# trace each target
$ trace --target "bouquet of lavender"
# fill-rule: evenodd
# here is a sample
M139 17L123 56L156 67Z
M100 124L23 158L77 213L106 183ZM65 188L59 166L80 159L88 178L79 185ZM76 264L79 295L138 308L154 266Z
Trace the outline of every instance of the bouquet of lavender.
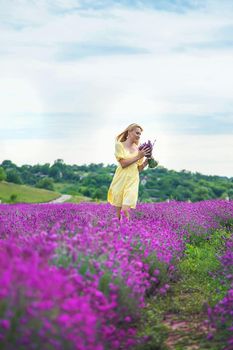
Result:
M145 141L144 143L140 145L138 149L140 150L144 148L144 147L148 147L150 150L150 151L149 155L145 156L148 158L148 164L150 168L155 168L158 164L158 162L153 158L152 153L154 145L156 140L154 140L153 145L149 139L147 143Z

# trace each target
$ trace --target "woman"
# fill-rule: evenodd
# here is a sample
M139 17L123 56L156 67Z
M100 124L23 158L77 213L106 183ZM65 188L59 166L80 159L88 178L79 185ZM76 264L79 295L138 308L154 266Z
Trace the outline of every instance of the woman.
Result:
M124 131L117 136L115 146L115 154L116 158L119 163L108 191L107 199L109 203L116 207L117 216L120 220L121 216L121 209L129 220L129 212L130 208L136 208L137 198L138 198L139 176L139 171L143 170L148 165L148 160L143 158L151 153L149 148L145 147L141 150L138 150L138 146L141 134L143 130L142 127L135 123L129 125Z

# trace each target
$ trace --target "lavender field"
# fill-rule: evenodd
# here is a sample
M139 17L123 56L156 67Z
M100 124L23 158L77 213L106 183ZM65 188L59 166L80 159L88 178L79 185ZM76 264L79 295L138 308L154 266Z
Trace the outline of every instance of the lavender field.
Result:
M211 342L219 338L218 349L233 349L232 326L233 306L232 264L233 258L232 245L233 201L213 200L194 203L177 202L149 204L139 204L133 213L130 221L116 219L114 210L110 205L89 203L73 204L32 204L0 205L0 349L67 349L90 350L125 349L156 349L150 345L150 337L156 337L156 332L151 335L142 332L140 326L149 298L166 298L175 282L180 278L178 268L186 255L187 250L213 241L211 237L220 237L221 247L217 254L218 266L212 270L213 280L218 278L221 297L217 298L215 304L206 306L206 323L210 330L206 336L212 350Z

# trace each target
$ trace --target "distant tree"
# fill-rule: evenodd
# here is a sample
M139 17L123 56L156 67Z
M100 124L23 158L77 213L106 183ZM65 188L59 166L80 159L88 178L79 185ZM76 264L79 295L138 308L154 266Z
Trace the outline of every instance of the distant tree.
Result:
M37 174L41 173L41 165L39 164L35 164L37 165L33 165L31 169L31 171L33 174Z
M22 180L20 175L17 170L13 169L15 170L10 170L6 171L7 176L6 180L7 182L11 182L17 184L22 184Z
M56 167L57 168L61 170L59 171L63 171L66 167L66 165L62 159L58 159L56 160L55 160L53 165L52 166L52 167Z
M92 192L91 189L87 187L83 186L81 186L79 190L81 194L88 197L93 197L91 196Z
M48 163L45 164L41 166L41 171L44 175L48 175L49 174L50 164Z
M174 198L179 201L185 201L189 200L192 196L192 192L187 188L181 185L180 185L178 186L177 186L174 192Z
M213 192L214 192L217 197L220 197L225 193L226 189L223 185L221 185L213 184L215 185L211 186Z
M101 199L106 200L107 198L108 186L104 185L103 184L100 188L102 194L101 195Z
M0 167L0 181L2 181L6 180L6 178L7 176L5 171L3 167Z
M191 200L193 201L197 201L206 200L210 199L210 197L209 193L208 188L204 187L200 187L202 186L198 187L194 190Z
M4 160L1 165L4 169L15 169L18 167L10 160Z
M47 177L44 178L39 180L36 185L37 188L41 188L49 190L53 190L52 191L54 190L53 180Z
M28 171L29 170L33 167L31 166L33 165L25 164L21 166L21 170L25 171L26 169Z
M21 174L20 174L24 185L25 184L32 185L32 186L36 184L37 180L36 176L32 173L29 171L25 171L27 170L23 171L22 170Z
M91 174L87 176L82 180L82 184L85 186L91 186L89 185L93 186L97 186L97 182L95 176L94 178Z
M55 166L56 165L61 164L59 165L64 165L65 164L63 159L58 159L54 161Z
M229 199L233 199L233 188L229 190L228 193Z
M49 163L42 164L30 165L25 164L20 167L16 165L9 160L4 160L1 166L7 175L6 180L11 182L28 184L34 186L38 185L42 188L53 189L53 180L60 183L60 189L62 193L67 193L80 195L80 194L100 200L106 200L107 192L117 166L112 164L106 166L102 163L96 164L92 163L88 165L84 164L80 165L75 164L71 165L66 165L62 159L56 159L51 167ZM152 169L148 168L139 175L142 181L146 176L146 182L140 181L139 194L139 200L147 202L154 201L163 201L169 199L184 201L191 199L192 202L205 199L218 198L224 198L227 196L233 200L233 178L229 178L221 176L208 176L184 170L181 171L169 170L159 165L156 169ZM0 179L4 176L0 174Z
M227 192L223 192L220 198L223 199L230 199L230 198Z
M97 199L103 199L105 198L104 193L101 188L97 188L92 194L92 198Z
M49 176L53 178L54 180L59 181L62 179L63 175L61 170L59 166L58 165L54 165L50 168L49 172Z

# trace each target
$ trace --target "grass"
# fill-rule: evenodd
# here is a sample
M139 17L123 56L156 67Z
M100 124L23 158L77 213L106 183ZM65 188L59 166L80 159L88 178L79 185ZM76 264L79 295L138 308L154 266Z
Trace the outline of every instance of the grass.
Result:
M93 202L92 198L80 195L74 195L68 200L64 202L70 203L74 203L89 202Z
M68 200L65 202L71 203L90 202L94 201L92 198L85 196L79 193L78 192L75 184L67 183L69 182L60 183L56 182L58 183L54 183L54 189L59 192L63 194L70 194L72 197Z
M55 190L63 194L68 194L72 196L73 197L65 202L73 203L88 202L107 203L107 200L100 199L96 198L93 198L86 196L79 192L79 188L76 184L67 182L59 183L57 182L53 184Z
M69 194L64 190L68 187L72 185L68 182L54 182L53 185L55 191L65 194Z
M40 189L24 185L20 185L12 183L4 182L5 181L1 182L0 183L0 198L3 204L4 203L33 203L48 202L59 197L60 193L43 189Z
M193 350L197 349L204 350L221 350L224 345L217 341L209 341L206 336L211 330L205 321L207 318L207 304L213 306L224 297L228 287L223 285L218 274L220 267L216 254L222 251L224 239L230 235L225 230L220 230L213 233L208 241L204 240L198 246L187 244L184 257L177 265L177 279L170 284L170 289L166 295L157 295L147 298L147 305L143 312L141 325L139 327L139 334L148 337L148 343L138 349L143 350Z

